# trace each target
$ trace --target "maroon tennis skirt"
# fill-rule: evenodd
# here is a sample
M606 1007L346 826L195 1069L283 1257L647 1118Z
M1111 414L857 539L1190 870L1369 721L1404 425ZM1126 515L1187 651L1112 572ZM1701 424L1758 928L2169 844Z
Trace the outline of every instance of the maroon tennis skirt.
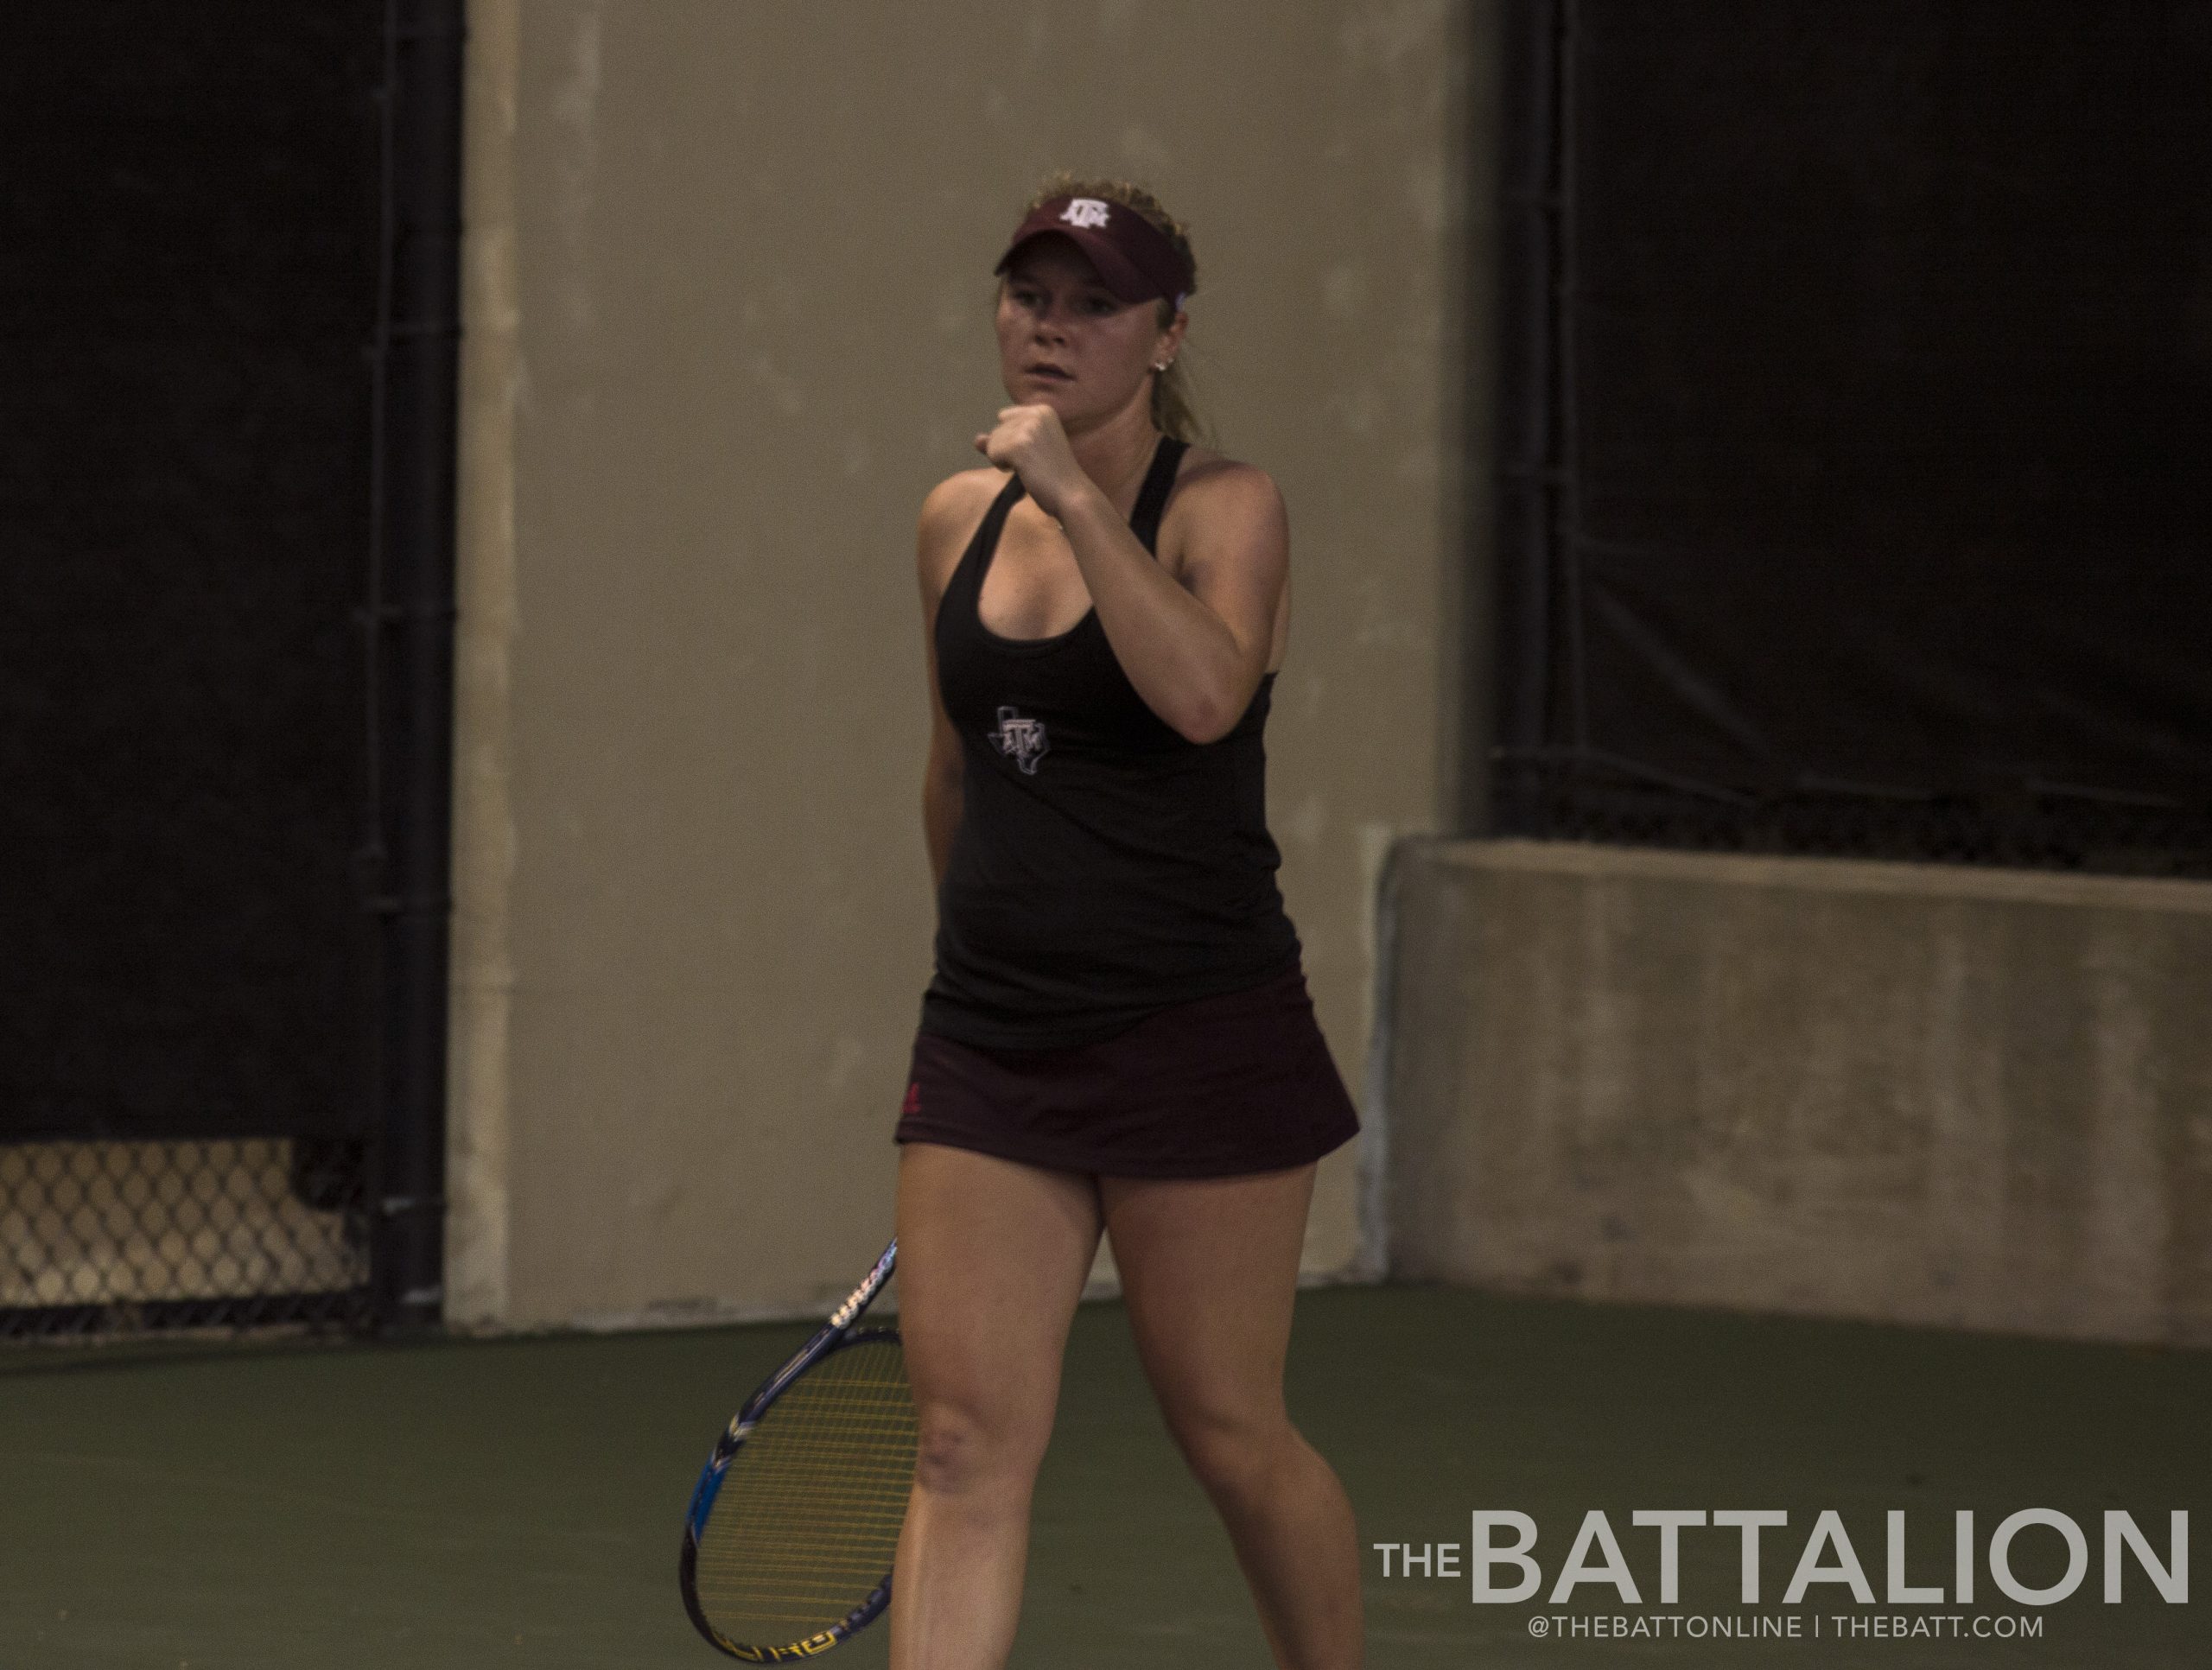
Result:
M1300 963L1263 984L1164 1007L1105 1040L1078 1045L1012 1050L978 1047L930 1032L916 1033L906 1100L894 1140L944 1143L1039 1166L1100 1174L1144 1177L1213 1177L1288 1169L1318 1159L1359 1132L1357 1113L1317 1024Z

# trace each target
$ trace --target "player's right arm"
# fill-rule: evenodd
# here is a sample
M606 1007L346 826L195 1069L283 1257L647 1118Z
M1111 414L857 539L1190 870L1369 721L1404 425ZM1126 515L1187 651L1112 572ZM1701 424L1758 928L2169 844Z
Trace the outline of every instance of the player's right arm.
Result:
M932 726L923 786L922 806L925 835L936 887L942 889L953 837L962 816L963 764L960 741L944 708L938 683L934 640L937 613L946 587L969 537L1005 479L1001 471L981 469L962 472L940 483L925 498L918 524L917 561Z

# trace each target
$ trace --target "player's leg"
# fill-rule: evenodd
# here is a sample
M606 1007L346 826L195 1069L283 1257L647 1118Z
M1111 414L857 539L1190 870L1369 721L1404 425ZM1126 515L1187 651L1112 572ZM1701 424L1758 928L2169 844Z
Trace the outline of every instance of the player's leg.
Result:
M896 1556L889 1621L893 1670L998 1670L1009 1652L1020 1610L1033 1483L1052 1428L1066 1334L1097 1246L1102 1221L1094 1179L1080 1174L1044 1170L940 1144L910 1141L900 1146L897 1218L899 1241L899 1320L921 1433L914 1483Z
M1335 1473L1289 1422L1281 1392L1298 1267L1316 1167L1309 1165L1292 1170L1221 1179L1099 1178L1104 1212L1141 1357L1175 1439L1223 1518L1250 1587L1275 1661L1284 1670L1354 1670L1363 1661L1357 1532L1349 1500Z

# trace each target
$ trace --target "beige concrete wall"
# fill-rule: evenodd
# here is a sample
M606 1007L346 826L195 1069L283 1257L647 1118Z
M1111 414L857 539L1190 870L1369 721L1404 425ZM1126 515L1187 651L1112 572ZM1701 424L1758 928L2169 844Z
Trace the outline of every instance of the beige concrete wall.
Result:
M1414 841L1394 860L1389 1197L1391 1269L1512 1291L1801 1311L2091 1337L2212 1344L2212 885L1796 860L1758 860L1513 842Z
M1366 1081L1376 874L1394 838L1440 827L1453 804L1469 495L1461 460L1487 448L1463 423L1470 271L1487 271L1488 156L1467 143L1488 101L1491 7L1352 0L1263 10L1145 3L771 5L716 0L477 0L471 9L461 670L448 1314L507 1324L784 1311L844 1291L889 1230L895 1117L934 925L918 795L928 725L912 547L916 506L997 407L988 266L1037 178L1060 165L1149 181L1193 226L1203 275L1187 359L1228 449L1274 472L1294 518L1294 627L1270 727L1272 818L1324 1027L1354 1089ZM1356 1151L1326 1164L1306 1254L1310 1273L1344 1273L1356 1259Z

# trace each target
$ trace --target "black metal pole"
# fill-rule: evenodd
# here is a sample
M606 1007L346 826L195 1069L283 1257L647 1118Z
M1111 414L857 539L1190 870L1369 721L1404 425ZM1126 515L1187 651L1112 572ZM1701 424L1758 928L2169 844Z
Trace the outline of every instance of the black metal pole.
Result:
M370 352L374 405L372 549L366 624L370 666L372 840L368 906L378 917L371 1265L373 1317L385 1330L435 1324L442 1311L451 809L463 41L462 0L387 0L384 118L383 232L378 321Z
M1588 716L1578 407L1580 378L1576 329L1580 284L1577 191L1579 175L1578 54L1580 48L1580 0L1554 0L1551 118L1551 268L1548 467L1544 474L1554 590L1553 627L1566 664L1554 672L1554 689L1563 673L1565 720L1577 775L1591 744Z
M1557 401L1560 268L1564 182L1561 177L1560 0L1519 0L1508 7L1501 56L1501 192L1497 435L1499 468L1495 625L1497 662L1493 826L1503 833L1540 834L1542 763L1550 739L1550 695L1554 677L1554 551L1558 494L1562 485Z

